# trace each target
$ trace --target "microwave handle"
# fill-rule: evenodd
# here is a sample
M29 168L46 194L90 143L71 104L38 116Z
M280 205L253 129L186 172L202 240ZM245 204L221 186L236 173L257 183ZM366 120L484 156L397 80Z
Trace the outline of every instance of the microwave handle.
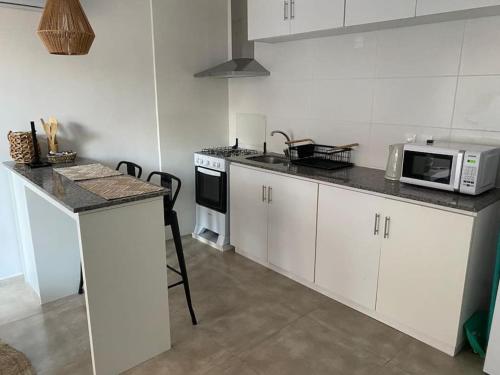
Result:
M459 151L457 157L456 169L455 170L456 172L454 178L453 187L454 191L458 192L460 189L460 185L464 160L465 151Z
M197 171L203 174L212 176L216 177L220 177L221 176L221 172L216 171L200 167L199 168L198 166Z

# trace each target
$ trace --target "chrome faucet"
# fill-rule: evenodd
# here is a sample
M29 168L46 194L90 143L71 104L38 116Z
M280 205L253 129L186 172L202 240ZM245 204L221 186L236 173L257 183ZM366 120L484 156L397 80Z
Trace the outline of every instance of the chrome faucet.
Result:
M269 134L272 136L276 135L274 134L279 134L283 135L286 139L286 142L290 142L291 140L291 139L284 131L278 130L274 130ZM288 147L283 150L283 151L286 157L289 158L289 151ZM287 146L289 146L288 143Z

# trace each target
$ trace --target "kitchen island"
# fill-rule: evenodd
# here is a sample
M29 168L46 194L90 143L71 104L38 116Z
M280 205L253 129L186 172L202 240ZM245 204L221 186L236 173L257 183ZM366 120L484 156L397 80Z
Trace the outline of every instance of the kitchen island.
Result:
M163 209L163 196L169 193L166 189L125 198L107 200L84 189L76 183L58 173L51 167L33 169L11 162L2 164L9 171L15 209L18 234L24 267L25 279L39 297L42 304L78 293L81 267L85 284L85 295L93 369L94 374L117 374L170 349L170 332ZM79 159L76 165L92 164L89 160Z

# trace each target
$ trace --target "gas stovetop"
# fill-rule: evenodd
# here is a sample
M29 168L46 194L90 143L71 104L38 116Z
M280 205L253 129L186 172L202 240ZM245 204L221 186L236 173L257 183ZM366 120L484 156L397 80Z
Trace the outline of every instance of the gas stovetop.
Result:
M214 147L202 149L198 154L206 155L214 157L225 158L234 156L238 156L253 155L258 153L258 151L249 149L235 148L228 146L224 146L222 147Z

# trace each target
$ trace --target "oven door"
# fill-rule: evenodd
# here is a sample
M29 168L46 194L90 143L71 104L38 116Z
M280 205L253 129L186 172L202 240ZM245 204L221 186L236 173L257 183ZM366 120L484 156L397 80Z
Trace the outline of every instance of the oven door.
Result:
M403 164L401 182L444 190L453 191L458 191L460 187L460 181L461 169L463 162L463 151L441 149L430 146L430 147L414 145L405 145L403 156Z
M217 171L201 167L196 167L195 177L196 185L196 203L200 205L225 214L227 210L227 174L224 172Z

